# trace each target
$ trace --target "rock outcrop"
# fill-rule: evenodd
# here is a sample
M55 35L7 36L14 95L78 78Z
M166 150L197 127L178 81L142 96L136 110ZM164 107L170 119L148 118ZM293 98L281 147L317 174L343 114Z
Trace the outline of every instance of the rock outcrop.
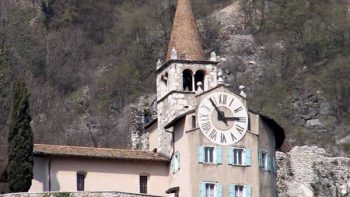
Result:
M278 175L277 180L278 192L278 196L283 197L327 197L350 196L350 158L340 157L329 157L324 149L313 146L297 146L287 153L278 152L276 156L278 165Z

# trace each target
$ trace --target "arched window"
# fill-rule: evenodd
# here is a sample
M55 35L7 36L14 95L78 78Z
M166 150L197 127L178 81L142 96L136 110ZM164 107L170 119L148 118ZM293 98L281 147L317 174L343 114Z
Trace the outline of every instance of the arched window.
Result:
M193 87L192 82L193 84L192 78L193 72L191 70L187 69L183 71L183 90L186 91L193 91Z
M161 76L161 80L163 81L166 86L167 86L168 77L168 73L166 72L165 74Z
M195 73L194 77L195 83L195 90L199 89L198 88L197 84L198 82L202 82L202 87L204 90L204 82L205 72L203 70L199 70Z

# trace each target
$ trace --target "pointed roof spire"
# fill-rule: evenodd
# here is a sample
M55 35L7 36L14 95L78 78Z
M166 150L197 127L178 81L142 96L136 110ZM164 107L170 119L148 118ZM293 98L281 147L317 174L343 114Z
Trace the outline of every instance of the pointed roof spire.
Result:
M196 24L192 11L190 0L177 0L177 6L174 20L170 40L168 46L168 52L167 50L166 60L171 60L171 52L174 47L178 54L178 59L197 60L204 60L204 52L201 43Z

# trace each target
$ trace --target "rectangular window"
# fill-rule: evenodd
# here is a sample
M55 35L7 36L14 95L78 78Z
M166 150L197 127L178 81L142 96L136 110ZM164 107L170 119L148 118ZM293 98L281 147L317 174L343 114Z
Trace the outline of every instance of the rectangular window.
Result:
M84 191L85 179L86 174L84 173L77 173L77 191Z
M215 184L211 183L206 183L205 186L205 197L215 197Z
M243 155L244 149L240 149L237 148L233 149L233 164L236 165L243 165Z
M192 125L192 129L196 128L196 116L192 116L192 120L191 121Z
M178 152L176 152L173 157L171 161L171 168L174 175L177 171L181 170L180 169L180 153Z
M242 185L235 185L235 189L234 187L235 192L235 196L233 197L244 197L244 186Z
M267 153L262 151L261 153L261 157L262 167L263 169L267 169Z
M204 162L209 163L214 163L215 159L214 156L215 158L215 148L213 147L204 147L204 153L205 155Z
M228 163L229 165L242 166L251 166L251 150L248 148L233 148L228 151Z
M140 193L147 194L147 186L148 188L147 184L148 180L148 176L140 176L140 181L139 179L140 183Z

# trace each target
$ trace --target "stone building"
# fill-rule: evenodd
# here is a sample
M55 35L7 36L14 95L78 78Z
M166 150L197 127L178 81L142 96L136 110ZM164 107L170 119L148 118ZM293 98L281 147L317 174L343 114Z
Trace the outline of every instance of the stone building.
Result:
M189 0L178 0L174 21L165 63L159 60L156 67L157 93L157 118L149 123L144 127L149 137L149 151L106 149L44 145L35 145L35 167L32 191L43 191L47 190L64 191L75 191L83 189L89 191L97 191L118 190L137 193L146 193L163 196L200 197L256 197L261 196L265 197L276 196L276 172L275 151L280 149L285 138L283 129L272 119L260 113L248 109L250 103L246 99L243 85L239 93L233 92L223 81L219 62L214 51L209 58L205 58Z

